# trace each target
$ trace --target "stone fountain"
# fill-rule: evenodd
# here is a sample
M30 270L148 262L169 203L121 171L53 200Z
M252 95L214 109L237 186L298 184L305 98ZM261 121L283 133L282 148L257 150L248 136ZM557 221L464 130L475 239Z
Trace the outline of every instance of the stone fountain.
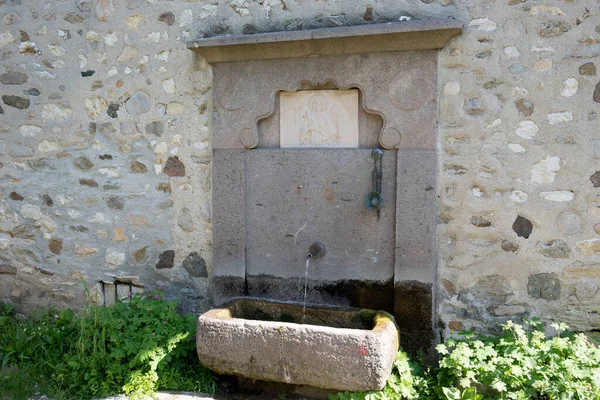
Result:
M433 292L435 270L437 51L462 30L456 20L426 20L350 27L205 38L191 42L187 45L214 66L213 200L214 247L212 277L215 304L226 304L203 315L199 321L198 344L201 361L217 371L255 378L337 389L364 390L382 387L389 372L397 344L392 314L398 324L404 348L430 350L435 342ZM351 352L354 358L344 359L349 366L361 358L361 345L384 361L366 385L353 386L338 375L326 376L323 370L308 378L306 370L315 367L307 360L340 360ZM326 256L311 260L305 293L305 261L311 244L321 242L327 249ZM256 358L271 351L277 353L271 370ZM308 304L305 325L298 324L298 304L305 300ZM349 347L338 346L335 338L344 337ZM240 344L253 342L252 352ZM331 310L332 305L356 310ZM269 299L257 303L247 297Z
M265 381L271 381L338 390L364 391L381 389L389 377L398 347L398 335L392 315L382 311L309 306L304 313L302 305L247 298L240 298L222 307L211 310L200 317L197 336L198 353L202 364L219 373L237 375Z

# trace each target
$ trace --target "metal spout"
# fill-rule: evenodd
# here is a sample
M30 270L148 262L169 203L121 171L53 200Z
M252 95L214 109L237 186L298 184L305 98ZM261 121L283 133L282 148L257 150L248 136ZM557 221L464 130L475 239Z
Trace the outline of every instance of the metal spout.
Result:
M315 242L309 246L309 253L307 257L308 258L313 258L318 259L324 257L326 253L326 249L325 245L320 242Z

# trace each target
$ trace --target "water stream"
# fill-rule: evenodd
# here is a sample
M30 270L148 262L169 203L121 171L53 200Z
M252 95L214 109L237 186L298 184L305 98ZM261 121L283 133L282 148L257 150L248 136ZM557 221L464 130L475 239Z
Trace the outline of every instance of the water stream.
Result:
M308 280L308 273L310 262L313 254L309 254L306 259L305 268L304 290L303 305L303 309L302 324L304 324L305 319L306 307L307 289L308 283L307 278Z

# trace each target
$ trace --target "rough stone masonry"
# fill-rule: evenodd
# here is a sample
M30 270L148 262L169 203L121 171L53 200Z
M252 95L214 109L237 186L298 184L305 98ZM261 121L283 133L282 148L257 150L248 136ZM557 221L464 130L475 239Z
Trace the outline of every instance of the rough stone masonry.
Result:
M439 53L438 171L437 310L440 328L445 334L465 328L489 329L504 320L535 316L567 322L573 329L600 329L600 163L599 111L600 105L600 7L595 0L426 0L407 2L388 0L185 0L91 0L46 1L0 0L0 301L14 303L21 313L45 305L79 308L89 301L103 304L115 294L162 287L170 297L181 299L184 311L202 311L210 307L211 233L211 143L212 78L210 67L185 47L185 41L200 36L316 28L413 19L453 17L464 22L464 32Z

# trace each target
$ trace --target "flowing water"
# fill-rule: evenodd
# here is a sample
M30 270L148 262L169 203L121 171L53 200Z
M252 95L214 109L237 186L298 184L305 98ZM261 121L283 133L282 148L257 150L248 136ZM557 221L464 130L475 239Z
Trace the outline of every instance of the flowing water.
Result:
M305 268L304 290L303 307L303 312L302 323L304 324L305 319L306 307L307 289L308 283L307 278L308 280L308 272L310 263L312 256L313 255L309 254L306 259Z

